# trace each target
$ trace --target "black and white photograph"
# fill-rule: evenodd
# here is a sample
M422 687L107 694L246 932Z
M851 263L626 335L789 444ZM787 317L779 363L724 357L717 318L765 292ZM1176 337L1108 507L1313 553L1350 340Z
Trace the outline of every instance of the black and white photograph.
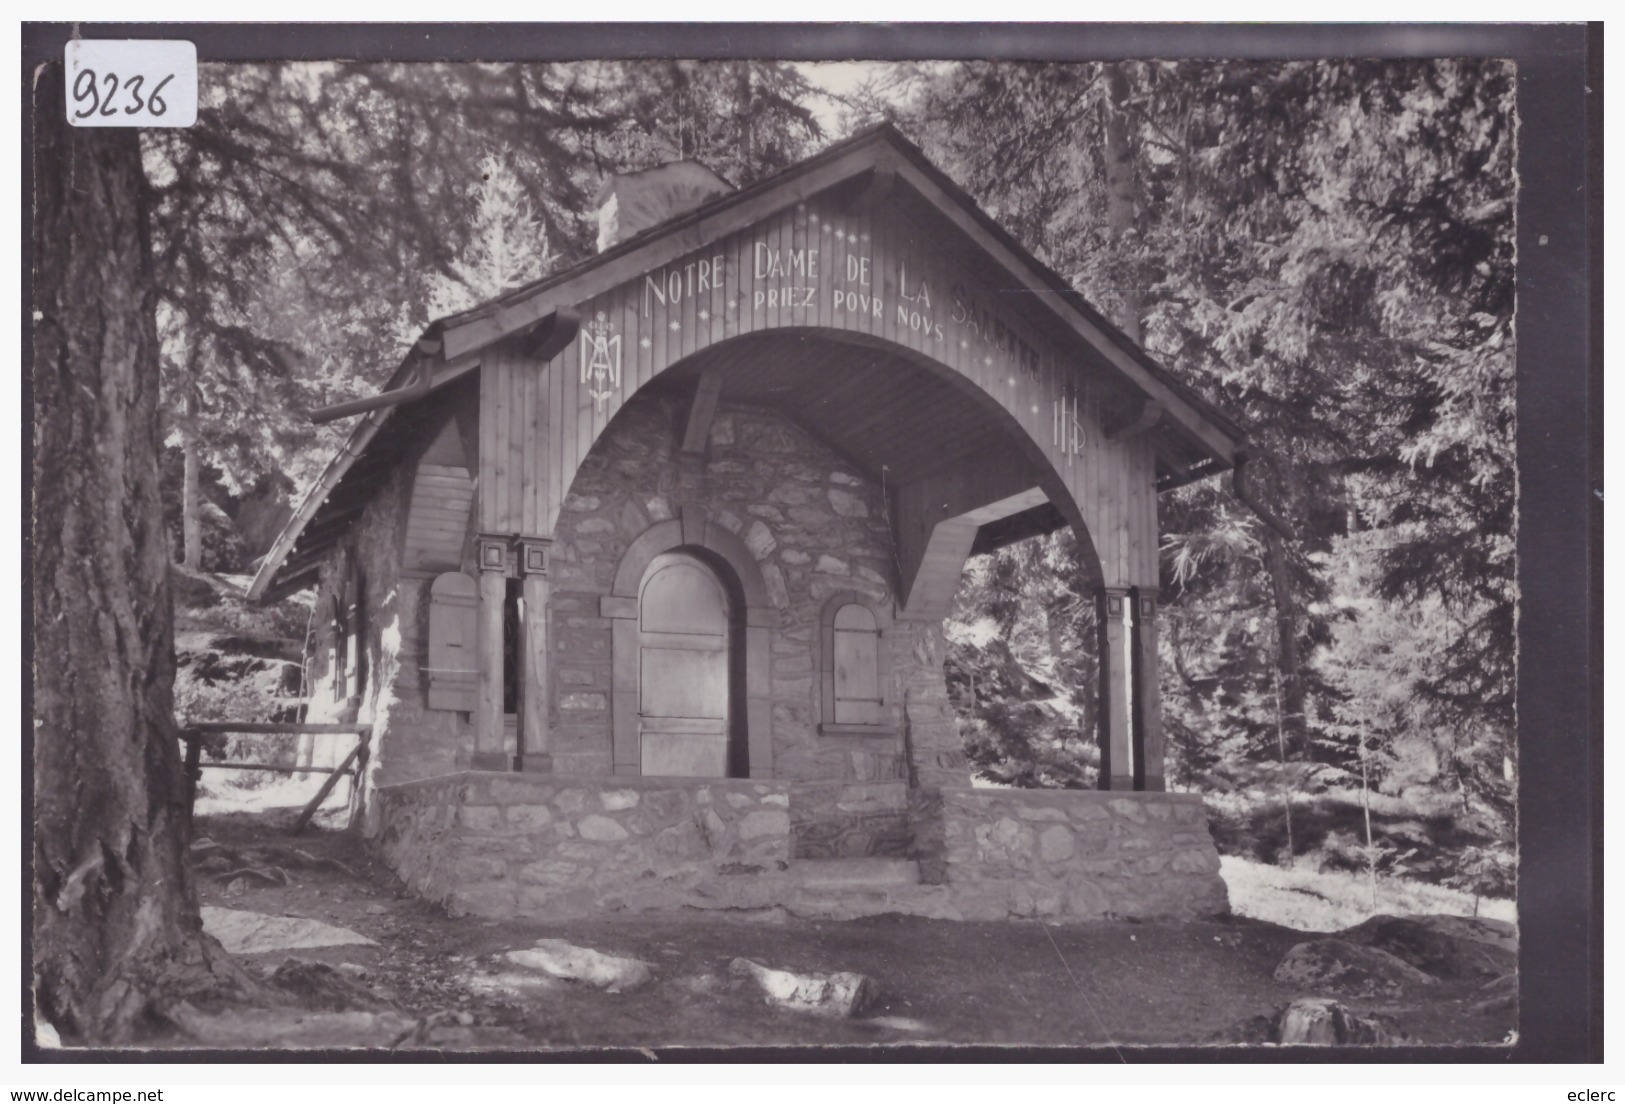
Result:
M702 1053L777 1061L945 1061L1012 1048L1088 1063L1130 1050L1370 1062L1514 1055L1534 1013L1519 994L1533 835L1524 771L1549 741L1583 769L1601 714L1530 714L1523 695L1532 634L1592 668L1587 520L1560 574L1582 619L1556 631L1520 557L1535 474L1519 436L1536 360L1560 360L1525 323L1530 118L1514 53L1336 50L1100 49L1074 24L1048 53L947 31L938 57L758 35L726 49L559 47L535 24L428 57L322 48L307 24L296 49L212 48L198 33L83 29L89 39L197 39L172 82L65 43L80 30L33 24L54 43L26 79L26 644L23 1060L161 1051L164 1061L514 1059ZM1567 410L1581 459L1591 418L1584 394ZM1600 922L1577 878L1580 910L1539 924Z

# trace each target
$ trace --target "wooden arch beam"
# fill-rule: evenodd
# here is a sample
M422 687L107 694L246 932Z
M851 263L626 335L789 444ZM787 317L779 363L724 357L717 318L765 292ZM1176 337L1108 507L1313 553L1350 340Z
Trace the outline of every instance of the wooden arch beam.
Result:
M1010 452L999 458L916 479L899 487L895 499L895 529L899 563L899 610L909 619L940 619L948 611L967 557L982 526L1024 512L1050 501L1027 464Z

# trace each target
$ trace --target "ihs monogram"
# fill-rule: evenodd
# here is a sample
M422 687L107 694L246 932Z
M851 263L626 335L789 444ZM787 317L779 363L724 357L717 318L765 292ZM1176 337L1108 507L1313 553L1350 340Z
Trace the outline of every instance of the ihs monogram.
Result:
M1082 450L1084 439L1084 427L1078 416L1078 398L1076 392L1064 393L1053 401L1053 431L1052 444L1064 455L1066 464L1070 467L1074 459Z
M614 333L614 326L601 309L583 331L583 338L587 344L587 356L582 360L581 383L588 386L588 393L593 397L597 411L602 412L604 402L615 394L621 383L621 335Z

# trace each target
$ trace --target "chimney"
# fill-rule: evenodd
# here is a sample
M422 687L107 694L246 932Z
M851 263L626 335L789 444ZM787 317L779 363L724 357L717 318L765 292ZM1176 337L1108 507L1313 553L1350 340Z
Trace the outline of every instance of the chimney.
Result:
M598 193L597 206L599 225L597 248L600 253L650 228L696 209L709 200L735 190L723 178L698 162L692 160L669 163L637 172L616 174L607 179Z

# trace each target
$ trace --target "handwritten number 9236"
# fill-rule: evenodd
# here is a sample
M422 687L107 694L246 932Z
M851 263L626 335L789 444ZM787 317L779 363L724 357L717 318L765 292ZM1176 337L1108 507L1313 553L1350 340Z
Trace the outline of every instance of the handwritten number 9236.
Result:
M84 69L74 80L73 97L76 103L87 106L74 113L75 118L84 119L94 115L115 116L119 112L114 102L120 88L119 78L112 72L101 74L100 81L105 83L105 91L98 91L98 75L94 70ZM162 90L175 77L171 73L157 83L143 101L140 90L145 78L137 75L122 83L131 103L122 109L126 115L135 115L146 109L153 117L162 117L167 110L167 104L161 97Z

